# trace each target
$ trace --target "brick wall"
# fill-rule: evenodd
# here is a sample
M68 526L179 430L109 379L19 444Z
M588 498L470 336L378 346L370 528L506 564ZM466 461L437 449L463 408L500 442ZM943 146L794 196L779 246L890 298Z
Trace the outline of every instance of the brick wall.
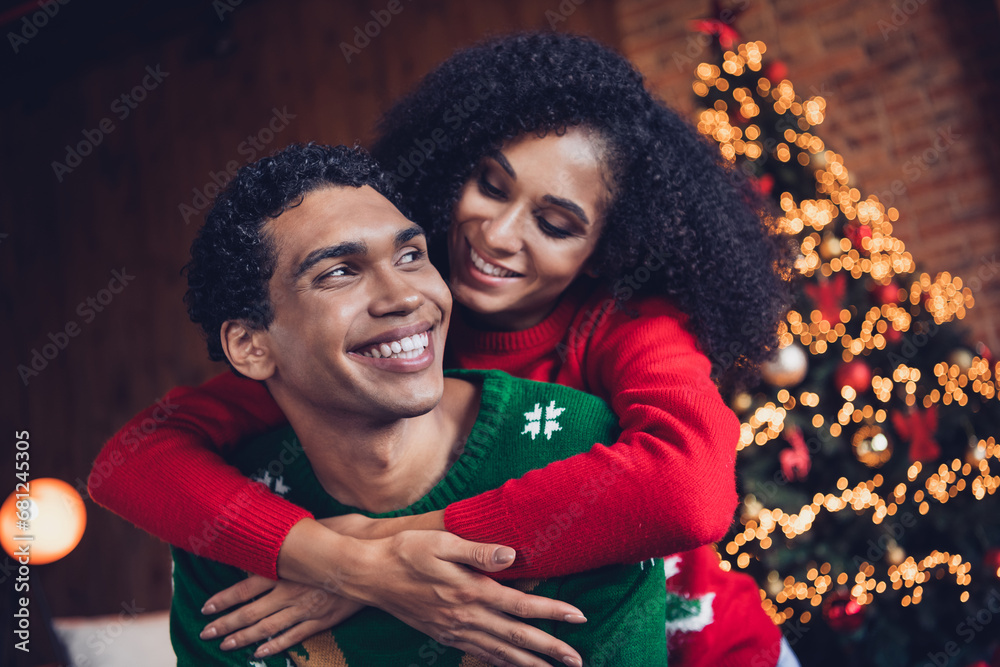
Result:
M779 58L788 65L788 77L801 97L819 94L827 99L826 121L815 130L830 148L842 154L863 195L875 194L901 211L894 229L914 257L919 270L933 274L945 270L962 277L974 290L976 306L964 319L974 335L1000 354L1000 190L992 165L1000 162L1000 142L998 138L1000 62L995 45L1000 31L997 0L881 0L869 2L842 0L731 0L722 6L745 9L732 23L745 39L761 40L768 46L765 60ZM710 15L708 0L618 0L617 11L623 52L645 73L654 89L670 104L691 117L698 110L691 88L694 66L712 56L710 48L688 31L688 21Z

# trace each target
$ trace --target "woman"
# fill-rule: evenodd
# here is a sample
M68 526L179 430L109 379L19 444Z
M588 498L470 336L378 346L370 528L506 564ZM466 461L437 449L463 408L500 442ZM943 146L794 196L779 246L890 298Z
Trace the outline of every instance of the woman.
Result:
M457 308L448 345L453 366L503 369L515 375L566 384L604 397L620 417L623 432L619 442L558 462L475 498L453 504L444 512L408 520L336 526L364 537L379 537L409 528L445 529L467 539L513 546L519 557L497 577L546 577L688 550L724 536L736 503L733 470L739 422L722 400L712 378L732 387L746 380L774 346L785 299L786 253L762 219L756 194L690 126L648 94L639 75L626 60L590 40L556 33L505 37L453 55L385 116L374 154L395 176L413 217L428 229L442 273L449 276ZM273 496L254 495L230 502L247 484L210 451L284 422L261 386L227 375L171 398L180 407L150 434L134 433L149 414L139 414L104 449L94 469L127 455L128 464L91 480L92 496L147 530L185 548L194 538L205 542L202 554L265 575L318 583L308 563L337 556L311 554L299 528L308 514ZM511 627L484 612L452 635L454 642L505 655L511 664L542 664L509 641ZM418 591L421 574L400 575L372 602L421 630L421 619L443 613L426 600L401 610L397 591ZM250 624L234 641L243 642L269 635L256 622L270 603L256 603L254 610L209 625L218 637ZM753 605L739 609L750 629L776 646L776 634L751 587ZM188 479L181 485L170 475L149 475L152 460L185 467ZM311 620L264 646L273 650L318 627ZM685 664L684 651L706 658L701 646L672 647L671 663ZM689 583L722 575L692 573L677 577ZM226 593L216 601L221 606L246 597ZM180 506L189 517L180 526L175 522ZM217 538L202 539L206 522ZM286 624L294 615L276 610ZM735 625L719 631L733 638ZM382 573L394 564L374 565Z

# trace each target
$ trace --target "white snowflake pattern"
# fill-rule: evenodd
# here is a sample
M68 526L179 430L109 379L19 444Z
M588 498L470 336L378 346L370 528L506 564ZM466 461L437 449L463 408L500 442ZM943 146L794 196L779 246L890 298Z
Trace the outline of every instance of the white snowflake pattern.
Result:
M542 430L543 412L540 404L536 403L533 410L524 414L527 421L522 434L530 434L533 441L539 434L544 432L546 439L550 440L554 432L562 430L560 425L557 420L567 408L556 408L555 401L551 401L548 406L544 409L544 431Z
M279 495L284 496L292 489L284 483L283 476L273 477L266 471L262 472L250 477L251 480L260 482Z

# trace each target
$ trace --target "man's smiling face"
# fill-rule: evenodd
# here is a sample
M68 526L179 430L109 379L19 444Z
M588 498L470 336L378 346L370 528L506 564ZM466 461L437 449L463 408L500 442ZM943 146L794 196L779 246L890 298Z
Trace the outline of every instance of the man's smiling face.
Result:
M367 419L388 420L421 415L437 406L443 391L442 355L452 301L447 285L429 261L423 231L373 188L327 187L307 193L301 203L265 224L262 232L272 239L278 261L268 287L275 317L263 337L276 370L268 382L280 383L282 391L319 409Z

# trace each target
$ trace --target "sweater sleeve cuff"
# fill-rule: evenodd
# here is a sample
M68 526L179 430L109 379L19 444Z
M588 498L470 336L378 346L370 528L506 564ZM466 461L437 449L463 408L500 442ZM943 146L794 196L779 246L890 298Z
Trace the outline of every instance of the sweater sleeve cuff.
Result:
M291 528L301 520L314 518L313 514L283 499L275 498L279 502L268 502L266 511L260 512L253 508L255 517L236 516L248 510L238 508L234 511L219 516L217 520L222 526L214 527L206 525L202 535L191 537L192 545L200 545L202 553L190 548L195 554L220 559L211 552L226 554L225 561L249 572L261 575L273 580L278 580L277 565L279 551Z
M498 544L513 548L517 554L514 562L510 567L498 572L484 572L487 576L499 580L510 580L520 578L537 576L537 567L530 561L528 547L512 528L516 523L513 516L509 510L501 487L449 505L445 508L444 521L446 530L467 540L485 543Z

